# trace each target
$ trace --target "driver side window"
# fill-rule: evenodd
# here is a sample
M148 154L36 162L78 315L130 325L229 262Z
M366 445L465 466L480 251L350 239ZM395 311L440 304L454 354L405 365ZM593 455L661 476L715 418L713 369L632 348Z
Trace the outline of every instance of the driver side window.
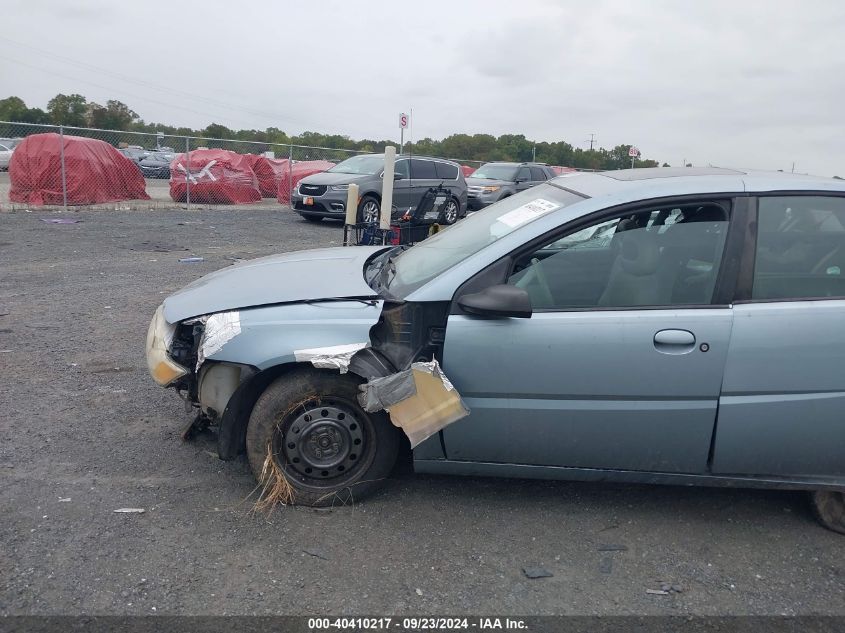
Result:
M401 175L401 179L409 179L409 164L407 160L400 160L395 162L394 173Z
M615 308L681 305L703 305L711 302L721 260L728 223L728 203L705 202L648 209L601 221L556 238L517 259L507 283L526 289L536 310L562 310L584 308Z

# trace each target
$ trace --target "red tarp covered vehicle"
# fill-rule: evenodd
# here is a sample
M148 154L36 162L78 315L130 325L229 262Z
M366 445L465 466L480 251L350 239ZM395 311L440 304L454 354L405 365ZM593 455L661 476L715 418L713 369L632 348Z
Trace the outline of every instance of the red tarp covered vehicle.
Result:
M64 154L67 203L74 205L92 204L137 199L150 199L145 190L145 181L137 166L108 143L94 139L50 133L29 135L15 148L9 167L11 186L9 195L10 201L38 205L59 205L64 203L62 180L62 148Z
M317 161L305 161L295 162L292 167L292 172L288 178L288 168L286 168L279 184L278 193L278 200L280 203L289 204L291 199L291 187L295 188L301 179L313 174L323 172L336 164L332 162L319 160Z
M187 200L189 182L190 201L202 204L241 204L258 202L262 199L257 178L246 156L232 151L219 149L198 149L190 152L190 165L185 154L180 154L171 162L170 195L175 202L183 202Z
M471 176L476 170L476 168L466 165L461 165L461 171L463 175L465 178Z
M264 156L252 154L245 154L258 180L259 188L262 198L275 198L278 194L279 184L283 176L287 178L287 171L288 159L272 159Z

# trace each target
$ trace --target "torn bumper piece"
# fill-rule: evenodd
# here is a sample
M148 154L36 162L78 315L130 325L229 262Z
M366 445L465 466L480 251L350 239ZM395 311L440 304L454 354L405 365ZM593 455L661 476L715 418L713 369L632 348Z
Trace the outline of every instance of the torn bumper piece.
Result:
M468 415L470 411L436 361L427 362L415 362L409 369L384 377L374 379L360 386L359 403L368 412L386 410L395 426L402 428L408 437L413 448L448 425Z

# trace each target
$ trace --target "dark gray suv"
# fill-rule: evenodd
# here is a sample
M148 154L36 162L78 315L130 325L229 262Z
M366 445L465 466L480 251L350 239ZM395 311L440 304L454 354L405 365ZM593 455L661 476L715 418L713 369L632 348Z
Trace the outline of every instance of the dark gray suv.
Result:
M319 221L325 218L343 220L349 184L356 183L359 187L358 221L375 221L380 214L384 160L384 154L370 154L351 157L324 172L309 176L301 180L292 195L292 208L308 221ZM430 157L400 155L396 157L393 196L393 218L399 217L408 211L413 211L429 188L441 185L452 193L440 221L446 224L453 224L457 219L465 216L467 211L467 185L458 163Z
M554 178L557 174L548 165L535 163L491 162L485 164L477 170L466 180L468 187L468 207L472 210L478 210L518 192Z

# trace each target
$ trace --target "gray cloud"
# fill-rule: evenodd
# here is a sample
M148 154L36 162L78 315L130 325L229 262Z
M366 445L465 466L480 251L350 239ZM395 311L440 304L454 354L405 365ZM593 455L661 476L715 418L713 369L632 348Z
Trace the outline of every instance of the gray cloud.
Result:
M455 132L520 133L539 140L565 140L580 146L592 131L606 148L624 142L638 144L646 155L678 165L684 158L691 162L787 169L795 161L799 171L843 176L841 105L845 99L845 48L841 44L845 6L822 1L656 2L493 0L464 2L433 0L423 5L391 2L239 3L191 0L167 5L79 0L71 4L28 0L8 3L0 36L0 87L42 108L56 92L81 92L93 100L122 99L148 120L202 127L213 121L233 127L276 127L293 132L315 130L373 138L397 137L396 113L414 107L414 137L441 137ZM37 25L38 40L25 36Z

